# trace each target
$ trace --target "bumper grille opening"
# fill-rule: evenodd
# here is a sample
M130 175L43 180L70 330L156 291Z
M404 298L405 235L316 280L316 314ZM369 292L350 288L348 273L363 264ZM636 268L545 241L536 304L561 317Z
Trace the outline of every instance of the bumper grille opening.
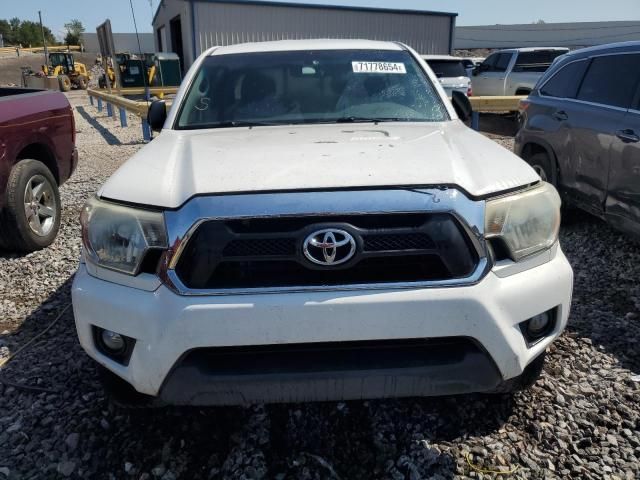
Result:
M310 373L340 371L418 368L427 365L444 365L458 362L470 353L485 354L479 346L471 339L462 337L447 337L434 339L411 339L299 344L255 346L247 347L222 347L198 349L190 352L181 360L181 365L191 365L210 375L238 375L243 376L290 373Z
M228 289L333 286L449 280L469 276L476 268L479 257L468 236L455 217L445 213L425 214L386 214L319 217L268 218L224 221L214 220L203 222L192 235L176 266L176 273L186 287L192 289ZM323 228L337 228L345 230L354 237L357 245L355 256L345 264L324 266L311 263L303 253L303 243L309 235Z

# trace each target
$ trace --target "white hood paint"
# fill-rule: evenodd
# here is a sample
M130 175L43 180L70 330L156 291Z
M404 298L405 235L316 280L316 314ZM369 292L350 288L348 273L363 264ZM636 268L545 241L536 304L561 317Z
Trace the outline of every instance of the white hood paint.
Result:
M196 194L361 187L379 187L401 185L457 185L474 196L481 196L522 186L539 180L538 176L524 161L491 140L473 131L457 120L440 123L337 124L194 130L165 130L124 164L104 185L99 193L100 197L131 203L168 208L177 208Z

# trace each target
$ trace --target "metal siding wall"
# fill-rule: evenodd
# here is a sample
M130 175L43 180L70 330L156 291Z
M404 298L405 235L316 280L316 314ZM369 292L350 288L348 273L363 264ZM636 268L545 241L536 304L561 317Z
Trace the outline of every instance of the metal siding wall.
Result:
M570 47L589 46L615 42L638 40L640 36L640 21L613 21L611 22L591 22L501 25L475 26L457 27L455 34L455 48L459 49L480 48L504 48L550 46L565 46Z
M197 54L214 45L226 45L247 42L293 39L334 38L351 38L396 41L405 43L423 54L434 53L449 53L451 17L435 15L356 11L329 9L312 9L290 6L251 5L197 2L195 6L195 21Z

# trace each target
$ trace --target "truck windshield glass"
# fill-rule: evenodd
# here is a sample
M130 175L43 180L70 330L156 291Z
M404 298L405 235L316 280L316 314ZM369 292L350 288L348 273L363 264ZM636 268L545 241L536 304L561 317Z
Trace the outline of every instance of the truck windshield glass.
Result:
M444 121L449 119L446 108L429 79L407 51L348 50L268 52L211 56L205 59L185 96L177 116L176 129L190 129L261 125L387 121L424 122Z

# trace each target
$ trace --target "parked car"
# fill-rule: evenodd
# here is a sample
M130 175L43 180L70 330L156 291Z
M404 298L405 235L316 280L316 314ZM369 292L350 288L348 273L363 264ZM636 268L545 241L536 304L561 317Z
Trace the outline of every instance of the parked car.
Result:
M526 101L520 103L523 126L516 137L515 152L529 162L542 178L556 185L568 202L605 219L619 229L640 236L640 41L605 45L575 51L559 60L544 76Z
M449 97L451 97L453 91L459 91L465 95L469 96L472 94L471 85L471 80L467 75L462 58L444 55L425 55L421 56L433 71Z
M148 117L151 127L162 132L122 166L84 207L81 218L84 253L71 290L80 345L103 367L105 385L121 399L154 403L205 405L437 395L482 391L512 391L534 383L542 368L545 350L566 326L572 288L572 271L558 244L560 196L521 159L463 124L433 74L416 52L398 43L355 40L298 40L215 47L204 52L190 69L168 115L163 101L151 103ZM452 97L470 112L469 99L455 91Z
M59 92L20 88L0 88L0 248L27 252L46 247L54 241L60 226L61 206L58 187L69 178L77 166L78 158L75 142L75 125L72 109L65 95Z
M482 96L496 96L529 95L536 83L557 57L566 54L569 50L565 48L520 48L514 49L500 50L490 55L474 70L472 78L472 87L475 95Z
M463 57L462 60L463 65L467 74L467 77L471 78L473 74L473 70L482 63L485 59L485 57Z

